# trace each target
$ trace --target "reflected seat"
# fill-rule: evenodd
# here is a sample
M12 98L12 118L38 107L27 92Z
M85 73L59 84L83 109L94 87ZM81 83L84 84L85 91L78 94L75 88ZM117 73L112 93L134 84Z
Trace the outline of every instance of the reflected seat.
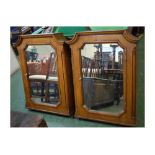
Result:
M46 75L30 75L29 78L30 80L34 80L32 79L37 80L46 80Z

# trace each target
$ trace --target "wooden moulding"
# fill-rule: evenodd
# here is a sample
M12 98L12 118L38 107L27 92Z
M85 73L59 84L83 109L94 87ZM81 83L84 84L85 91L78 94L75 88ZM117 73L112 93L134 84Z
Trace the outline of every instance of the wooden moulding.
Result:
M75 117L105 122L123 125L128 126L136 126L136 104L135 100L136 96L136 62L136 45L139 38L135 37L132 35L126 30L120 30L118 31L111 31L89 32L82 32L76 33L74 37L70 40L65 42L69 45L70 45L72 58L72 64L73 76L74 86L75 106ZM93 43L118 43L124 50L124 62L123 82L124 100L125 104L124 109L121 113L115 114L110 113L106 112L97 111L88 109L84 104L83 86L82 82L81 59L81 54L80 49L86 44L91 44Z
M64 115L70 115L74 113L74 97L72 79L71 59L70 58L71 56L70 49L66 43L65 42L66 38L60 33L56 34L51 34L31 35L21 35L16 45L17 49L18 49L20 66L21 66L22 76L24 87L26 102L26 107L30 109L42 111L59 114ZM27 68L25 51L24 51L28 45L48 45L52 46L55 50L57 56L57 60L58 82L60 98L60 100L59 104L55 105L46 104L40 103L34 103L31 99L30 86L27 74Z

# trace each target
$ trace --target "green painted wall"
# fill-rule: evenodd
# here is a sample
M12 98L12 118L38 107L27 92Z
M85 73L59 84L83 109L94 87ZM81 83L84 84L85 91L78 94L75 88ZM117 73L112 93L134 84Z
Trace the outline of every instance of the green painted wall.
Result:
M71 37L72 36L77 32L87 31L91 29L89 27L81 26L61 26L59 27L54 27L53 30L54 33L62 33L65 35L63 36Z
M91 27L90 27L92 31L102 31L115 30L124 30L128 28L129 27L123 26L93 26Z
M144 122L145 118L145 105L144 107L145 103L144 101L145 99L144 87L145 73L144 67L145 61L144 63L145 53L144 55L145 51L145 36L143 36L138 43L137 48L137 54L136 52L137 60L137 65L136 63L137 71L137 76L136 81L137 79L136 86L136 94L137 110L137 122L138 122L137 126L141 127L145 126L145 120Z

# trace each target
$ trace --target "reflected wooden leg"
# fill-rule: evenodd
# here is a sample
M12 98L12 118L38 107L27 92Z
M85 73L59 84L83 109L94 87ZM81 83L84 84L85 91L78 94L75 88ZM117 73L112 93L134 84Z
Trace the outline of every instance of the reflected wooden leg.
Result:
M43 82L41 82L41 96L44 96L44 89L45 85L44 87L45 83ZM43 98L41 98L41 102L43 102Z
M48 104L49 100L49 83L47 81L45 84L45 102L47 102Z

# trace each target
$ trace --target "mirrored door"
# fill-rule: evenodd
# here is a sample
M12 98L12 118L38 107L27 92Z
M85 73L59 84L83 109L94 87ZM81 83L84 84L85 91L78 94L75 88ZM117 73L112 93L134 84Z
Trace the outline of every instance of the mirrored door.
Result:
M59 103L59 95L60 97L59 90L58 82L57 69L57 56L55 51L53 47L49 45L28 45L26 49L25 50L26 61L27 67L27 75L30 87L31 99L34 103L39 104L46 104L55 105Z
M118 114L124 111L123 85L123 55L124 51L122 47L116 43L102 43L98 44L85 44L81 50L82 68L81 67L82 76L83 92L84 100L84 104L88 109L103 112L107 112L113 114Z

